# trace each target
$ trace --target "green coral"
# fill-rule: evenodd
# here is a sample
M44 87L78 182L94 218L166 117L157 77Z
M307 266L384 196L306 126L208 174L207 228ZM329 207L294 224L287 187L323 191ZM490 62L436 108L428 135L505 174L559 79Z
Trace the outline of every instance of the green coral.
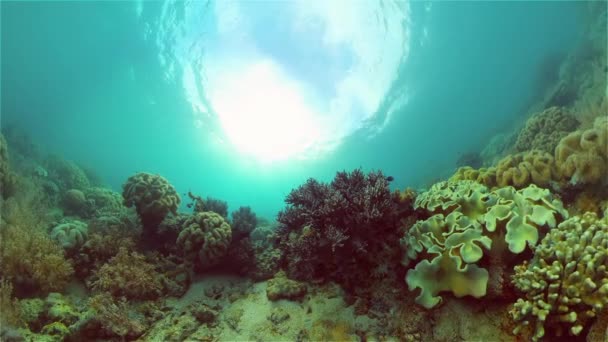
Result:
M594 213L587 213L582 216L575 216L553 228L536 248L534 257L531 262L515 267L516 272L513 278L513 283L525 296L517 300L510 312L513 319L519 323L513 333L519 333L529 326L533 327L533 340L537 340L545 336L545 328L550 328L558 337L566 333L576 336L604 309L608 307L608 224L606 219L599 220Z
M415 268L407 273L406 280L410 290L417 288L421 288L421 294L416 298L416 302L426 308L431 308L440 303L442 298L435 294L445 291L450 291L457 297L462 297L468 295L478 298L485 296L486 292L486 288L489 276L488 271L473 264L463 264L460 258L456 256L450 256L448 252L438 256L431 261L424 260L417 264Z
M213 212L198 212L189 217L184 223L184 227L177 239L176 244L178 248L184 255L187 260L194 263L200 269L202 269L213 266L218 263L223 256L225 256L231 241L232 235L231 228L224 218L218 214Z
M522 253L527 247L536 245L540 234L546 227L553 227L568 214L559 200L554 199L549 191L532 185L520 190L510 187L490 191L484 186L472 181L439 182L416 200L415 206L420 209L424 208L433 215L425 220L416 222L406 233L401 241L405 256L402 263L407 267L413 261L420 261L414 269L409 270L406 279L410 289L420 288L421 292L415 301L428 308L437 305L441 299L437 294L444 291L450 291L457 296L471 295L477 297L484 296L488 280L488 272L475 264L497 245L496 250L501 250L502 246L507 246L510 252L516 254Z
M500 197L496 205L492 206L484 216L485 227L489 232L506 231L505 239L511 252L517 254L521 253L528 246L536 246L539 236L539 227L555 227L559 220L567 218L568 214L560 201L554 198L549 190L531 185L523 189L515 190L512 186L498 189L492 192Z
M51 232L51 238L55 241L59 243L65 250L69 250L76 249L83 245L87 239L88 235L88 228L87 224L81 221L77 220L69 220L54 227Z

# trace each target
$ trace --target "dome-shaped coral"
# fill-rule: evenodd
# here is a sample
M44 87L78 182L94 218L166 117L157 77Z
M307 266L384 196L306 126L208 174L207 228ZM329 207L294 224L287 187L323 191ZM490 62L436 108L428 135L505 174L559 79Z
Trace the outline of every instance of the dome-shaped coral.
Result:
M550 107L541 112L534 115L528 119L525 126L519 133L515 146L516 150L521 152L529 150L536 149L546 152L553 153L555 147L561 139L570 132L574 131L578 125L578 121L564 108L556 107Z
M215 265L227 252L232 236L231 228L221 215L211 212L200 212L194 214L184 222L184 227L177 238L176 245L188 261L193 262L198 269L203 269Z
M60 244L64 249L69 250L75 249L83 245L86 240L88 236L88 227L86 223L76 220L71 220L60 224L54 227L51 232L51 238Z
M123 194L124 204L128 207L135 206L137 212L140 217L145 228L155 230L158 225L165 217L169 212L176 213L181 200L175 189L166 179L159 175L155 175L147 173L138 173L128 178L123 187Z
M573 185L584 184L596 184L608 182L608 116L601 116L596 119L593 127L587 130L574 132L563 138L555 149L555 160L558 170L563 178L567 180Z

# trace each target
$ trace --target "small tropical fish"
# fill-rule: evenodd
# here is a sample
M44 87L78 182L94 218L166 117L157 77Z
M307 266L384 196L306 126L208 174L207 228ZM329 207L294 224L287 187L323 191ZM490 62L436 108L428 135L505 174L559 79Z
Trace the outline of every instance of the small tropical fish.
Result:
M394 179L394 177L392 176L387 176L386 179L388 182L392 182Z

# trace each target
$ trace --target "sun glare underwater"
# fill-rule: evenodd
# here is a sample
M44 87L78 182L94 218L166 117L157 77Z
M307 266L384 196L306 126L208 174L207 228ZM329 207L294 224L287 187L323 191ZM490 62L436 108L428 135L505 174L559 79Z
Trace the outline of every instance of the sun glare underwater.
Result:
M210 112L218 121L225 139L238 150L263 162L302 157L315 158L318 154L331 151L344 138L361 128L365 122L374 118L383 100L389 93L401 63L406 60L409 47L409 4L405 2L387 3L338 1L320 2L298 1L276 2L243 2L221 1L216 3L194 2L185 4L166 2L162 9L157 43L162 54L161 61L173 73L168 77L179 78L195 113L202 121Z
M608 341L608 26L606 1L232 1L0 1L0 341Z

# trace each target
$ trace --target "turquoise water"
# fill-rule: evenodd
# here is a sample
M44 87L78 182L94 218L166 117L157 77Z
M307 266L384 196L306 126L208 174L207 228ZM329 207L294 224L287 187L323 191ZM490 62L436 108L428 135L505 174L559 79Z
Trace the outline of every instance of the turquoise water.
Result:
M1 2L2 125L16 124L23 127L42 146L96 170L111 187L118 191L128 176L139 171L158 173L167 178L181 194L190 191L227 200L231 209L248 204L261 216L274 217L290 190L310 177L329 181L336 171L361 167L365 170L379 169L395 177L392 187L423 187L453 172L460 154L480 151L497 132L522 122L525 110L557 76L549 61L560 61L576 44L584 19L582 2L404 2L377 4L370 2L329 3L308 2L42 2Z

